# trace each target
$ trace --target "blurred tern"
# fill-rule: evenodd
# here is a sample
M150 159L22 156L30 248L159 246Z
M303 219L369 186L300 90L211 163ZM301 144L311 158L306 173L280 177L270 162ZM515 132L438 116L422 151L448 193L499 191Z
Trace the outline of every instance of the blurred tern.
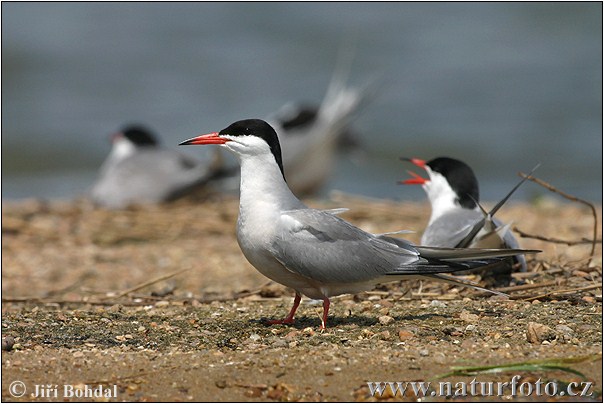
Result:
M313 209L306 206L293 194L286 183L280 145L275 131L266 121L250 119L235 122L221 131L195 137L185 141L180 145L198 145L217 144L235 154L241 166L240 201L237 228L237 239L244 256L259 272L271 279L295 290L294 304L288 316L281 320L271 320L271 324L291 324L302 296L323 300L323 312L321 328L325 329L330 303L329 297L347 293L354 293L370 289L378 283L420 276L460 284L455 279L441 274L484 265L484 259L514 255L527 251L515 250L446 249L438 248L415 247L401 239L396 239L386 235L375 235L364 231L336 216L342 209L327 211Z
M510 230L510 224L504 225L493 216L526 179L521 180L490 212L485 212L479 204L479 190L478 181L472 169L462 161L446 157L439 157L427 162L416 158L401 158L401 160L408 161L423 169L428 173L429 180L409 171L413 178L400 182L404 184L421 184L427 195L431 204L432 211L430 219L421 239L421 244L426 246L468 248L508 248L515 249L519 248L519 244ZM522 272L526 272L526 261L523 255L516 255L515 260Z
M207 165L196 159L176 151L161 147L155 137L149 130L141 126L129 126L111 136L112 144L112 149L109 155L101 167L99 177L90 192L90 196L96 204L113 209L120 209L136 203L159 203L169 201L180 197L217 176L218 172Z
M337 151L357 142L351 134L351 123L356 116L359 109L369 98L367 87L359 88L348 86L342 78L336 76L332 82L322 102L319 106L289 103L267 118L267 122L274 128L278 135L282 145L283 161L284 168L288 175L288 182L291 189L298 195L311 194L317 192L326 181L331 173Z
M309 195L317 192L329 178L339 150L360 150L359 144L351 129L352 123L361 108L374 96L376 88L374 79L359 87L347 85L347 73L340 67L335 72L324 97L319 105L299 102L289 102L268 116L266 120L278 134L282 147L282 159L284 168L288 175L288 183L291 190L298 196Z

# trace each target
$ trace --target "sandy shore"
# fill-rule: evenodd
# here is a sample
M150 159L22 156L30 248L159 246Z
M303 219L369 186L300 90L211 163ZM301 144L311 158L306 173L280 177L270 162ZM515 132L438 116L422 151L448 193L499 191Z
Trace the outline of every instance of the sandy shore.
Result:
M202 202L182 201L164 206L142 207L116 212L97 209L85 201L47 203L38 201L2 202L2 336L15 338L13 349L2 353L3 400L15 400L6 386L18 379L31 388L22 399L37 399L30 394L35 383L78 384L91 382L116 385L119 400L137 401L160 400L372 400L365 382L369 380L433 380L456 365L495 364L602 353L602 243L590 259L591 244L580 242L593 236L593 215L581 204L545 200L538 204L510 203L497 216L505 222L512 221L522 233L570 241L571 245L520 237L521 247L544 250L529 259L530 272L516 275L509 291L512 300L499 300L447 285L415 282L385 285L371 292L335 298L328 333L318 333L318 306L303 304L296 326L264 326L258 319L285 315L291 303L292 292L270 283L246 262L236 243L234 232L238 199L223 196ZM417 243L430 212L425 204L369 200L334 194L331 201L308 201L309 206L325 208L346 207L351 209L341 216L364 229L375 233L407 229L418 232L404 237ZM573 365L597 385L595 398L602 396L601 359ZM561 372L517 372L523 379L574 380L578 376ZM508 380L515 372L479 377L485 380ZM536 337L527 337L535 323L546 328ZM472 378L456 376L448 380L468 380Z

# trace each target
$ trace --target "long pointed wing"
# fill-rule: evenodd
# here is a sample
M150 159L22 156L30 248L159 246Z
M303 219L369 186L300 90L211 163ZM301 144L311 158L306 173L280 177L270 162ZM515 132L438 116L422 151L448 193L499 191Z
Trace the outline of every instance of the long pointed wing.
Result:
M289 270L301 275L324 283L343 282L361 282L375 279L400 266L409 265L420 261L419 255L410 244L406 249L376 237L327 212L311 209L302 209L283 212L279 224L280 232L271 245L271 254Z
M511 196L534 172L541 164L539 163L532 169L528 176L525 177L515 185L505 197L497 203L485 217L475 224L470 233L455 246L459 248L463 248L469 246L471 242L476 235L484 225L485 221L486 220L493 217L495 214L505 203Z

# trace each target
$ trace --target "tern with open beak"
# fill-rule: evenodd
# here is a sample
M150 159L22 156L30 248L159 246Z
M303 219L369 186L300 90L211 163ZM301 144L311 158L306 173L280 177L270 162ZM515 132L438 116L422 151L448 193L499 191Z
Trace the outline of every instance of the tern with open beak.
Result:
M507 248L516 249L520 246L510 229L510 224L505 225L493 217L496 213L526 179L519 181L507 195L488 212L484 211L479 203L479 188L478 181L472 169L465 163L459 160L447 157L440 157L427 161L417 158L404 158L400 160L408 161L427 172L429 178L424 178L413 172L408 172L413 177L399 183L408 185L416 184L422 186L427 195L431 205L431 215L427 226L422 235L421 244L426 246L468 248ZM521 272L526 272L526 260L521 254L514 257L515 262ZM508 278L511 271L511 266L507 271ZM531 172L537 169L539 164Z

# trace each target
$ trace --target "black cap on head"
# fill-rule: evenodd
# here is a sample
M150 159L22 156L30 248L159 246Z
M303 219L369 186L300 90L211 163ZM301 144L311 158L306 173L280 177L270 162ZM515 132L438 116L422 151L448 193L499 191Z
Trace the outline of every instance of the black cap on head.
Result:
M437 172L444 176L458 197L458 201L462 207L472 209L476 207L476 204L479 200L479 192L478 181L470 167L463 162L452 158L444 157L438 157L426 163L432 171Z
M149 129L139 125L130 125L123 128L121 133L133 143L138 146L153 146L158 144L156 138Z
M242 136L256 136L264 140L268 144L273 155L284 177L283 166L280 145L277 134L273 128L265 121L258 119L246 119L235 122L219 132L219 135Z
M295 113L291 113L286 116L282 117L278 119L283 129L288 130L296 129L300 129L308 126L312 124L316 119L318 112L318 108L314 106L308 105L301 105L296 108Z

